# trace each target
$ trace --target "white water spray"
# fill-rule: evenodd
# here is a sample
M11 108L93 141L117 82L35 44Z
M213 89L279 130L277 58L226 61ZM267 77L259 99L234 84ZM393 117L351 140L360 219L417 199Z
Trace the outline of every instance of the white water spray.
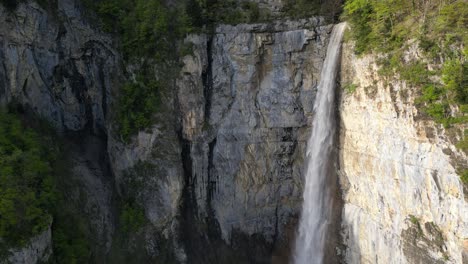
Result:
M294 263L299 264L322 264L324 255L324 248L328 226L331 220L331 212L332 202L330 196L326 177L328 176L330 161L330 157L333 147L335 132L335 89L337 70L339 63L340 52L342 36L345 28L345 24L341 23L334 26L328 46L327 53L321 73L321 78L318 86L318 90L314 106L314 116L312 126L312 133L308 142L307 153L307 168L305 178L304 200L295 247L294 258Z

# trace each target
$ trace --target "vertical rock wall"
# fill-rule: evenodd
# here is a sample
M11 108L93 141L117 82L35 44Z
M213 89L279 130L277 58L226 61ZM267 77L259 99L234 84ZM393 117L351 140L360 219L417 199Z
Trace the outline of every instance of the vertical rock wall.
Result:
M182 241L186 256L179 255L180 261L186 258L193 263L227 263L236 259L241 262L270 262L272 253L277 256L278 261L286 262L302 202L302 184L306 141L309 137L313 103L331 27L318 18L307 20L232 26L219 26L213 36L193 35L186 39L186 44L192 47L193 53L183 58L184 66L176 84L176 94L172 96L168 92L167 105L175 105L174 111L165 111L160 120L151 130L140 133L130 145L124 146L116 141L110 144L113 165L118 182L123 182L129 177L127 172L143 161L154 165L139 196L149 219L169 236L179 236L176 240ZM179 120L179 126L162 120L175 120ZM207 246L214 249L208 253L204 251Z
M98 251L104 255L110 247L113 230L113 180L107 160L107 130L111 92L120 79L119 54L114 50L111 38L90 25L85 18L80 2L72 0L61 0L43 6L33 1L22 1L15 10L8 10L0 4L0 102L1 108L10 103L20 105L24 112L48 120L64 137L66 148L70 155L70 174L67 182L75 189L67 191L69 200L79 203L83 213L90 220Z
M344 202L342 225L344 241L347 247L345 257L346 263L462 263L462 250L468 236L468 206L463 186L455 169L455 162L467 163L468 158L451 143L451 137L445 129L429 120L421 119L414 104L415 92L404 83L396 79L384 80L378 76L375 60L372 56L356 57L353 53L351 45L344 45L342 68L342 86L356 85L357 89L353 92L344 92L339 106L341 123L339 159Z

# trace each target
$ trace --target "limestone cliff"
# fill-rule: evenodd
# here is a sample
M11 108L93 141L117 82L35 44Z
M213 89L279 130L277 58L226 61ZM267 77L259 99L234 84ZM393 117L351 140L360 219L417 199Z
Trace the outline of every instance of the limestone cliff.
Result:
M385 80L379 76L375 57L371 55L356 57L353 52L353 46L347 43L343 50L342 73L342 86L351 85L357 87L354 92L343 92L339 107L341 124L339 154L340 174L344 203L342 223L344 243L348 246L344 256L346 263L464 263L468 260L462 256L464 249L466 254L466 240L468 236L468 207L462 183L455 169L457 165L467 166L467 156L453 145L453 138L460 137L460 133L451 134L440 125L422 118L415 105L416 90L396 78ZM417 50L406 56L418 56Z
M168 109L174 105L180 125L176 131L170 131L170 124L163 121L147 132L141 132L130 145L124 146L116 141L110 144L112 160L119 183L131 180L127 171L135 171L142 163L151 164L144 186L138 198L151 222L169 237L179 228L182 244L178 243L173 247L182 247L183 254L179 255L179 260L187 259L191 263L230 262L233 258L245 262L270 262L272 253L283 262L287 260L297 218L301 208L303 162L305 154L306 140L309 136L313 102L331 28L320 19L314 18L306 20L234 26L219 26L213 36L203 35L192 35L185 40L193 45L193 54L183 58L184 66L176 83L177 93L174 97L168 96ZM213 249L212 254L202 251L207 245ZM165 117L173 121L170 110Z
M295 229L295 222L301 209L303 160L312 116L313 102L331 28L322 18L233 26L218 26L212 35L190 35L185 41L192 44L192 54L182 58L184 66L174 85L162 91L163 102L151 128L141 132L125 144L112 128L111 107L123 77L120 57L113 40L90 24L79 1L59 0L57 4L45 7L33 2L21 3L14 11L1 8L0 43L0 99L3 105L14 102L22 106L24 111L36 114L51 122L65 139L72 163L70 180L77 189L70 190L70 199L81 203L84 215L90 219L96 245L93 250L97 261L124 261L121 254L132 253L135 261L159 260L165 262L210 263L287 261ZM122 242L114 236L119 215L115 197L133 195L150 222L131 235L126 245L116 245ZM206 246L212 249L208 254L205 250Z
M302 201L304 160L307 140L310 135L313 104L332 26L320 17L298 20L280 20L262 24L217 25L211 33L189 35L184 41L191 53L179 59L183 67L172 83L161 91L162 102L154 116L155 124L124 142L116 130L112 115L122 82L132 78L131 66L123 64L116 40L92 24L79 0L57 0L55 5L42 6L32 1L24 1L13 11L0 6L0 105L19 104L24 112L40 116L53 124L63 139L71 159L68 198L80 206L80 213L89 219L94 242L91 262L107 263L288 263ZM399 80L383 80L378 75L374 56L355 57L351 45L344 45L340 84L353 84L358 88L353 92L343 92L338 106L340 127L337 161L342 193L336 190L335 222L341 222L341 229L333 226L326 255L328 263L339 263L338 253L344 263L463 263L468 234L468 208L464 188L456 171L456 166L468 167L466 154L454 147L453 139L461 137L459 130L449 131L429 120L421 118L414 103L416 94ZM52 254L51 233L49 229L21 249L9 249L14 263L45 261ZM119 229L122 197L131 197L142 210L147 221L124 235ZM256 0L260 6L280 17L286 1ZM342 231L343 250L335 234ZM339 201L342 194L344 207Z

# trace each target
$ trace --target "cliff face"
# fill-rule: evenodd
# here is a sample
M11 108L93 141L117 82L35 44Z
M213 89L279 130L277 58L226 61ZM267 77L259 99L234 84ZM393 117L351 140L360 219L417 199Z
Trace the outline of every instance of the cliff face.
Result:
M219 26L213 36L199 35L190 36L185 40L192 45L193 54L183 58L184 66L176 83L176 95L166 97L167 109L175 106L174 112L163 115L165 120L178 120L180 125L170 132L175 127L164 121L155 125L151 131L141 132L132 144L124 146L115 140L110 146L121 151L110 151L119 183L131 180L128 171L135 171L142 163L151 164L149 178L137 199L145 206L146 216L169 237L176 230L180 230L180 239L184 244L176 243L186 251L179 258L197 262L232 261L232 257L241 261L270 262L273 251L287 260L297 218L301 208L303 163L312 115L313 102L331 28L318 18L293 22L230 26ZM202 250L206 246L213 248L213 253L207 253Z
M374 56L369 55L361 58L354 56L351 45L344 45L342 67L342 86L353 84L358 88L353 92L344 92L341 99L340 108L341 129L340 134L339 161L344 203L342 224L344 241L347 246L345 257L346 263L462 263L462 251L466 249L466 239L468 235L468 208L463 187L454 167L457 162L466 164L467 156L453 145L451 140L461 134L449 134L445 129L431 121L422 119L415 106L415 90L395 78L390 80L383 80L378 74ZM417 49L406 56L418 56Z
M302 179L306 142L310 132L309 126L312 116L312 108L316 86L325 54L330 27L323 25L320 20L312 19L303 21L262 25L220 26L212 40L208 40L208 53L204 94L199 89L196 94L204 97L204 108L199 108L181 99L181 115L183 123L183 137L190 142L190 158L194 166L188 181L194 183L192 191L192 204L196 205L198 215L211 219L218 225L217 229L224 241L243 243L236 236L245 235L260 238L273 248L287 248L291 241L295 218L300 213L302 192ZM193 88L184 84L179 91L179 98L184 94L192 94ZM189 67L185 67L183 74L197 74ZM253 259L257 261L269 261L265 259ZM251 253L258 256L258 250ZM269 248L260 250L268 252Z
M111 39L89 25L84 18L79 3L72 0L57 1L57 6L43 7L34 2L22 3L14 10L8 10L0 5L0 104L4 106L9 103L20 104L25 112L38 115L47 120L63 135L70 158L71 165L69 169L73 172L66 181L73 186L73 190L67 190L69 200L80 204L85 215L90 219L99 250L105 251L109 248L113 230L112 199L113 180L107 164L107 122L109 103L111 99L110 92L114 84L119 82L119 56L112 47Z
M71 190L70 199L82 203L84 216L89 217L97 245L94 250L102 261L115 250L115 219L119 217L114 197L132 194L150 222L133 235L125 248L142 253L141 260L156 259L168 254L167 260L192 263L253 262L270 262L274 254L277 261L287 262L302 199L302 174L306 143L310 130L313 102L331 28L320 19L233 26L219 26L213 35L192 35L185 40L192 48L192 54L183 58L184 66L174 85L162 91L163 101L153 126L137 135L127 144L122 143L119 136L112 132L110 119L111 103L116 97L114 91L123 79L120 58L111 39L89 24L78 1L60 0L56 6L45 8L33 2L21 4L12 12L1 7L0 44L0 98L2 105L13 102L51 122L64 137L72 161L70 182L76 182L77 190ZM207 254L206 247L213 249Z
M88 23L78 0L58 0L57 6L45 8L33 2L21 3L15 11L8 11L0 6L0 105L16 102L27 112L37 114L51 122L63 136L71 161L69 199L82 207L81 213L89 219L96 244L93 250L99 263L149 262L168 263L287 263L302 202L304 158L313 116L312 110L331 27L319 18L285 22L217 27L212 35L191 35L184 40L193 52L181 59L184 66L173 83L161 91L162 102L152 127L140 132L125 144L115 132L111 120L112 104L124 79L121 60L113 40ZM374 57L357 58L352 53L352 46L344 45L341 78L342 85L355 84L358 88L353 93L343 92L339 106L340 131L338 148L339 174L344 202L341 229L346 250L341 252L345 263L462 263L463 244L468 236L468 223L466 195L453 163L466 163L467 157L450 142L461 134L449 132L430 121L421 119L414 105L415 94L398 80L383 81L378 75ZM123 240L118 233L119 207L116 200L131 195L149 221ZM51 253L51 230L31 240L30 247L13 251L12 262L46 260ZM284 5L283 1L257 0L260 5L278 13ZM335 238L331 235L327 256L328 262L337 263Z
M105 131L107 111L109 100L109 87L118 82L118 70L117 65L118 55L112 47L112 40L91 27L82 16L78 3L70 1L58 1L57 6L52 6L47 10L35 3L22 4L13 12L1 6L0 47L0 56L2 63L0 70L2 88L0 96L3 103L15 100L51 121L57 128L63 131L79 131L88 128L96 132Z

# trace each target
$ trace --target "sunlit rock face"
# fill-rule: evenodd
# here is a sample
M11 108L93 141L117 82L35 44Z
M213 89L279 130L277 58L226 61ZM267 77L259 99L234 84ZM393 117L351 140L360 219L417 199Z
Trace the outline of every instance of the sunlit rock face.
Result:
M344 254L346 263L462 263L463 246L468 236L468 207L463 187L454 167L456 163L466 163L468 158L451 143L451 138L461 135L449 135L441 126L429 121L418 118L418 112L414 105L415 94L406 84L395 79L383 81L378 75L374 57L366 56L359 58L354 56L351 45L345 45L343 52L342 69L342 87L353 83L358 87L353 93L343 92L339 108L341 121L339 154L340 174L344 203L342 226L343 238L347 248ZM418 53L414 52L407 55L417 57Z

